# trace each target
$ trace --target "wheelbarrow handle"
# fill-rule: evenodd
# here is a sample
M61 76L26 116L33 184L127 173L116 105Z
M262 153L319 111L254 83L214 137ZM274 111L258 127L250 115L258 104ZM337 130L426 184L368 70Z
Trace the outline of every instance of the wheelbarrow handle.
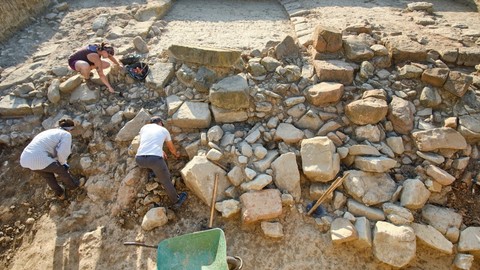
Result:
M158 247L158 245L149 245L142 242L124 242L123 244L127 246L128 245L141 246L151 248L157 249Z

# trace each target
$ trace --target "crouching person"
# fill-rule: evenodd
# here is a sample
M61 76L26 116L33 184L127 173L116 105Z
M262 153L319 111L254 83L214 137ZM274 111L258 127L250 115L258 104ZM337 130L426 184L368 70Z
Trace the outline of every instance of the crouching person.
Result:
M173 144L169 131L163 127L163 123L160 117L155 116L151 118L150 123L142 127L139 133L140 137L140 143L137 151L135 160L138 165L143 168L150 168L154 173L158 182L160 182L165 189L168 196L172 204L172 209L178 209L184 202L187 198L187 193L185 192L178 194L174 186L171 181L171 175L164 159L165 155L163 151L163 146L165 142L170 152L177 158L180 156Z
M66 190L59 185L57 178L63 183L66 188L73 189L83 186L86 182L83 178L79 181L73 178L68 171L67 159L71 153L71 149L72 137L71 132L74 127L74 122L69 119L63 119L58 122L59 128L46 130L36 135L23 151L20 158L20 163L22 167L27 168L40 175L45 179L48 185L54 192L57 197L62 200L66 198Z

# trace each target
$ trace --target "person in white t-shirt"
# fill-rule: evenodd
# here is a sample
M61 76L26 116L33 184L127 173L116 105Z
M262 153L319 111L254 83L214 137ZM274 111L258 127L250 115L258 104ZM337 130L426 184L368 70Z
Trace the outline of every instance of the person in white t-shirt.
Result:
M174 186L171 181L171 175L164 159L166 155L163 149L164 142L170 151L177 159L180 155L175 148L171 139L171 135L167 129L163 127L163 123L161 117L155 116L150 119L150 123L143 126L139 132L140 138L140 144L136 154L135 162L141 167L151 169L154 173L159 182L163 185L169 198L173 205L173 209L178 209L184 202L187 198L187 193L185 192L178 194Z
M80 181L73 178L68 171L69 167L66 160L71 153L71 147L72 139L71 132L74 127L74 122L70 119L62 119L58 122L59 128L46 130L36 135L23 151L20 158L20 163L22 167L27 168L42 176L53 191L62 200L66 198L66 191L58 184L56 176L67 188L74 189L82 186L86 183L84 177Z

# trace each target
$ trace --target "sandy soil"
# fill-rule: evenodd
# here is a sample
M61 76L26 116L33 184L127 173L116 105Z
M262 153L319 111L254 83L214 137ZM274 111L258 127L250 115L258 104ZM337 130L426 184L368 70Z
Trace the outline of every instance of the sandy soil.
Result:
M14 216L7 221L0 221L1 226L14 226L15 220L25 221L29 210L35 212L36 222L25 230L20 230L21 237L11 245L2 248L0 268L9 269L156 269L156 251L148 248L124 247L123 241L135 240L155 244L166 238L200 230L208 221L209 209L198 199L191 195L185 207L177 214L177 218L160 229L144 233L140 228L141 219L126 215L123 221L110 216L110 205L92 202L83 192L75 193L70 203L60 203L45 196L45 186L39 178L18 167L19 149L2 148L0 156L1 167L0 196L2 200L0 211L11 211ZM282 40L287 35L294 35L294 28L282 6L275 1L195 0L177 0L170 11L163 19L166 24L158 43L152 44L150 53L152 57L173 44L186 44L215 47L236 48L243 50L262 49L269 40ZM263 236L259 226L246 227L241 225L238 218L227 220L217 217L214 225L223 229L226 233L228 254L242 256L245 262L245 269L296 269L392 269L376 261L370 250L361 250L346 244L333 247L328 234L321 233L312 218L304 216L302 203L285 212L279 220L284 226L285 237L280 240L272 240ZM339 0L332 4L328 1L300 0L301 4L312 12L308 17L313 25L322 23L341 28L356 21L367 20L379 30L387 32L408 32L427 37L434 44L455 44L466 31L480 29L480 16L464 6L447 1L435 1L436 18L442 22L438 27L423 27L414 22L419 14L401 12L407 3L413 1L375 0L371 1ZM31 61L37 49L54 44L58 45L58 52L50 58L52 66L66 64L62 61L74 49L95 39L90 27L96 16L106 12L111 14L127 12L132 0L86 0L82 1L69 1L70 11L56 24L52 25L40 20L19 33L0 48L0 66L6 68L5 73ZM406 269L449 269L454 256L440 254L429 248L419 245L417 257ZM91 240L89 232L94 232L99 226L103 228L100 236ZM97 248L90 250L84 248L89 241L96 241ZM121 45L131 45L131 40L118 40ZM468 28L451 27L461 24ZM186 188L179 183L179 190ZM135 1L141 5L146 1ZM15 209L5 210L13 205Z

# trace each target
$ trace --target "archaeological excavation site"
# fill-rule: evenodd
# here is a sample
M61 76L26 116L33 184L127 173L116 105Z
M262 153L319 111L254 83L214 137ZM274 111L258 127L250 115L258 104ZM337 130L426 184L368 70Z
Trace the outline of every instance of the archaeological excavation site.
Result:
M421 270L480 269L480 0L438 0L426 2L395 0L3 0L0 9L0 269L12 270L29 269L82 270L86 269L285 270L383 270L398 269ZM63 149L56 145L48 154L62 171L55 171L62 195L52 187L41 168L29 169L20 160L26 150L47 130L71 135L71 152L65 164L59 157ZM143 127L163 125L171 138L159 143L160 159L170 173L170 179L138 164L139 157L153 157L145 152ZM171 204L170 181L178 194L188 194L183 204ZM74 189L60 176L66 171L79 185ZM72 62L73 53L86 51L89 57Z

